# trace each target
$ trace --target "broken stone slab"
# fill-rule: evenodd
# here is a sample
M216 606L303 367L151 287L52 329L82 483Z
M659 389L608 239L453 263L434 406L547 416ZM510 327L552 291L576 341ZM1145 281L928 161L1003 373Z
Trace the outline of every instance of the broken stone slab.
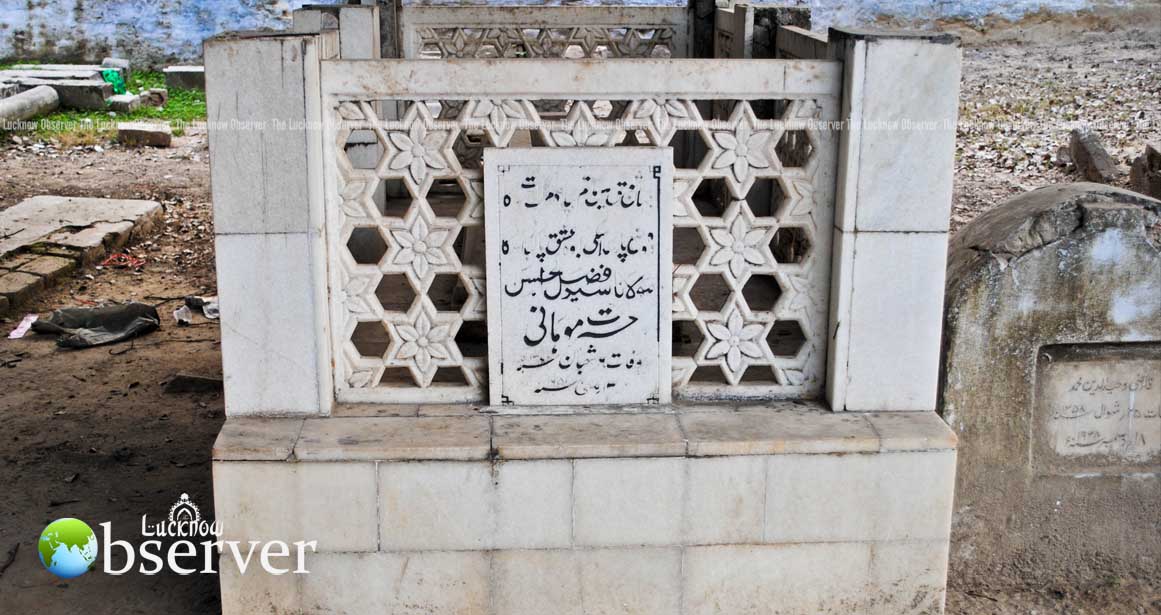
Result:
M0 99L2 99L18 94L21 90L19 86L13 83L0 82Z
M1083 129L1073 129L1070 134L1070 151L1072 159L1078 173L1087 180L1095 182L1108 183L1116 179L1118 172L1116 164L1100 142L1099 138L1094 132Z
M82 262L87 264L98 261L105 253L117 251L129 242L135 223L128 221L120 222L98 222L89 227L75 231L63 231L52 235L47 238L47 242L53 245L74 249L80 253Z
M76 267L76 263L73 259L56 256L46 255L36 257L19 268L20 272L32 274L44 278L49 281L54 281L74 271Z
M76 67L65 65L49 65L57 68L51 69L46 69L40 66L24 65L27 69L20 69L0 70L0 80L33 79L62 80L85 80L101 78L101 68L96 66L86 67Z
M106 104L111 111L122 113L128 113L133 111L141 106L142 99L139 95L126 93L126 94L114 95L106 100Z
M15 78L10 81L22 87L29 88L44 85L52 87L57 92L61 107L83 110L105 110L105 100L113 95L112 85L100 79L85 80L65 79Z
M0 261L0 270L16 270L25 264L37 259L39 255L32 253L12 253L4 256Z
M163 215L160 204L153 201L68 197L43 195L30 198L0 212L0 254L5 255L3 263L18 257L7 255L36 247L43 248L57 246L62 255L77 254L73 246L94 247L90 234L78 238L74 236L96 226L106 234L116 236L125 230L121 225L127 224L132 230L129 238L136 238L145 232L139 229L150 228ZM41 252L52 252L41 248Z
M168 90L164 88L151 88L142 94L141 95L141 100L144 105L155 107L161 107L168 103Z
M145 122L118 122L117 127L117 138L120 143L130 146L170 147L172 140L172 129L166 124L161 124Z
M1142 154L1135 159L1130 168L1130 188L1135 191L1157 199L1161 199L1161 145L1149 143Z
M48 86L38 86L31 89L12 96L0 99L0 121L17 121L31 119L52 112L60 106L60 100L56 90Z
M184 89L205 90L205 75L203 66L171 66L164 69L165 81L167 88L174 89Z
M129 76L128 65L128 61L122 60L125 66L121 66L86 64L19 64L9 67L8 70L19 71L47 71L55 73L85 73L90 74L112 69L117 71L123 79L127 80Z
M44 287L44 281L41 277L28 273L18 272L10 272L0 275L0 295L6 298L12 307L26 302L38 293Z
M131 75L130 61L127 59L106 57L102 60L101 67L105 69L112 68L119 70L123 79L127 82Z

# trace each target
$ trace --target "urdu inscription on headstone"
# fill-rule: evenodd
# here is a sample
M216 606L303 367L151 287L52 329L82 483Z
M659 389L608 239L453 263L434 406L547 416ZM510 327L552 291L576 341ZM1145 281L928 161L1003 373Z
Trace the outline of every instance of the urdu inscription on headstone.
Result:
M490 394L492 404L536 405L643 404L669 402L671 385L672 151L668 148L527 148L487 149L484 156Z
M1147 343L1140 344L1090 344L1051 346L1041 350L1038 373L1041 424L1044 432L1048 457L1098 460L1102 458L1118 463L1146 463L1161 453L1161 346Z

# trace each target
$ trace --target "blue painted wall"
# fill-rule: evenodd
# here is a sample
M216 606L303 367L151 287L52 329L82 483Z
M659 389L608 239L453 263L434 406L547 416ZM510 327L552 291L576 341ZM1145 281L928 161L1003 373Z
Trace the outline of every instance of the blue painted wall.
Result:
M291 11L303 4L305 0L0 0L0 59L28 59L78 61L97 61L106 56L128 57L138 64L158 65L199 60L202 40L221 31L288 27ZM991 15L1014 19L1041 10L1072 12L1086 8L1091 0L853 0L799 0L799 4L811 5L816 26L867 24L882 15L912 19L957 18L978 19ZM631 0L641 4L671 4L682 0ZM521 4L538 4L546 0L505 0ZM614 0L587 0L592 3L620 4ZM416 0L444 4L454 0ZM315 0L304 3L328 4L328 0ZM477 0L479 4L498 0Z
M291 11L305 3L326 4L327 0L140 0L0 0L0 58L82 61L97 61L106 56L128 57L138 64L163 64L195 60L200 57L202 39L224 31L289 27Z

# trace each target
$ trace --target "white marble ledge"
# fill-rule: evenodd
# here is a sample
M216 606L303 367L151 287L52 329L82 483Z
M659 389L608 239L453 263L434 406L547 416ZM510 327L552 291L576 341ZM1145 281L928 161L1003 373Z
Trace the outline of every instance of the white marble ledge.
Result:
M215 461L371 461L618 458L623 457L696 457L803 454L842 454L955 449L958 441L953 431L933 412L835 413L820 409L794 409L778 406L704 406L666 413L493 416L480 412L468 412L431 416L423 415L264 419L232 418L226 421L213 448Z

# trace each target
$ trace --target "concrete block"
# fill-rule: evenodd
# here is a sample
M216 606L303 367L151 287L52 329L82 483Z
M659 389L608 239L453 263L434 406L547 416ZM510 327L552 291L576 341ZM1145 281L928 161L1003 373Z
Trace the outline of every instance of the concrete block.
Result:
M582 459L574 462L573 521L575 546L680 545L685 494L685 460L679 458L623 459Z
M423 552L419 553L330 553L320 554L311 559L310 574L301 576L301 613L305 615L363 615L373 613L396 614L488 614L491 601L490 572L490 555L483 552Z
M571 462L560 460L502 462L496 466L494 485L496 492L496 523L493 546L498 549L566 548L571 545L572 519L572 493L573 475Z
M949 535L955 472L955 451L865 454L847 456L827 455L781 455L768 457L765 529L765 543L894 540L946 540Z
M20 266L19 271L36 275L45 278L46 282L53 282L75 270L76 266L75 260L56 256L49 256L47 255L38 257Z
M44 286L44 280L39 276L28 273L18 272L10 272L0 275L0 296L4 296L12 306L22 304L33 298Z
M170 89L179 89L206 90L205 71L204 66L171 66L163 69L165 79L166 87Z
M375 468L373 463L309 463L216 461L213 466L215 515L224 525L223 540L249 540L318 541L317 552L349 551L354 552L376 551L378 544Z
M123 79L127 82L131 76L131 62L127 59L107 57L101 61L101 68L112 68L119 71Z
M674 416L665 414L632 415L628 414L588 414L565 416L511 416L495 418L495 446L501 458L510 459L671 456L685 454L685 442Z
M227 420L216 438L212 451L213 460L232 461L253 460L286 461L291 455L302 428L303 419L289 418L285 419L237 417Z
M763 539L766 491L766 458L759 456L736 456L688 460L688 485L683 518L683 544L694 545L742 543L747 544L761 543Z
M319 240L305 234L277 235L218 235L215 241L221 314L223 368L227 416L249 415L324 414L330 409L321 404L331 396L330 385L323 380L322 363L328 375L331 366L319 360L321 339L326 339L325 326L321 321L322 307L311 271L312 242Z
M111 111L122 113L129 113L139 108L143 102L139 95L126 93L126 94L114 95L106 100L106 104ZM119 137L120 135L120 125L119 128Z
M681 551L675 548L665 549L634 548L630 549L603 549L579 551L540 550L534 551L499 551L494 556L494 612L506 615L586 615L592 613L637 613L653 615L676 615L680 612L681 580Z
M494 494L490 464L486 462L414 462L410 463L379 463L379 480L380 547L384 550L476 550L490 548L495 521Z
M775 612L781 615L814 615L822 613L863 613L868 599L863 596L869 578L870 546L862 543L831 543L827 544L795 544L756 546L722 546L690 547L685 550L683 565L683 615L714 615Z
M51 87L57 92L60 106L64 108L83 110L105 110L105 100L113 95L112 85L99 79L52 79L30 78L13 78L12 81L28 88L44 85Z
M166 148L170 146L173 136L171 128L166 124L147 122L117 122L117 140L124 145L132 147L145 146Z
M18 65L6 70L0 70L0 80L42 79L47 80L101 80L100 67L89 65L29 65Z
M490 449L490 424L486 417L432 417L414 418L368 417L364 418L337 418L307 419L295 449L296 458L309 461L362 459L373 460L487 460Z
M947 240L944 233L859 233L852 234L837 232L842 258L851 260L839 265L836 304L832 314L832 327L840 327L831 350L833 364L828 375L828 399L836 409L860 411L930 411L935 409L938 380Z

